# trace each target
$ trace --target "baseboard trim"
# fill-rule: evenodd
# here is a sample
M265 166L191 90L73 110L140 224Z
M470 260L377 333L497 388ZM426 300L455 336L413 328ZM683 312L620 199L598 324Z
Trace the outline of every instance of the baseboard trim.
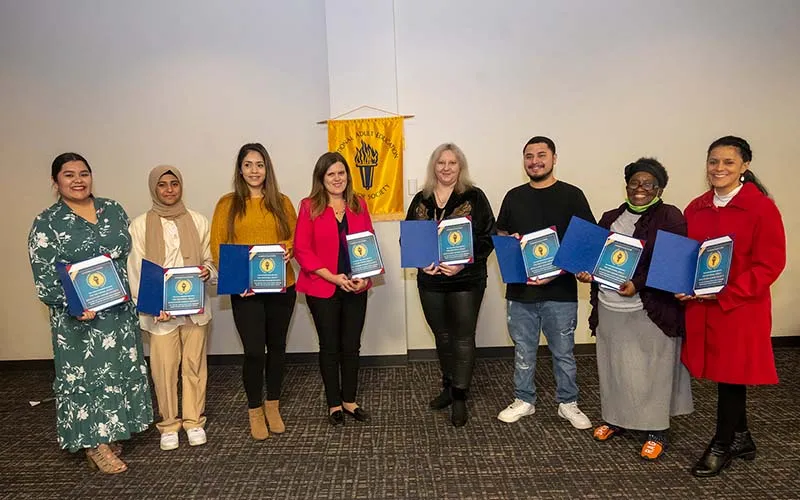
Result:
M404 355L367 355L360 358L361 366L370 367L389 367L404 366L411 362L433 361L437 359L435 349L411 349ZM53 370L53 359L35 359L31 360L0 360L0 371L39 370ZM480 359L513 359L515 349L511 346L500 347L480 347L476 349L476 357ZM213 365L241 365L243 361L243 354L213 354L208 356L208 364ZM318 353L287 353L286 363L291 364L314 364L318 362ZM800 336L772 337L772 344L774 349L791 348L800 348ZM595 344L577 344L574 348L575 356L595 355ZM539 346L538 356L550 355L547 346Z

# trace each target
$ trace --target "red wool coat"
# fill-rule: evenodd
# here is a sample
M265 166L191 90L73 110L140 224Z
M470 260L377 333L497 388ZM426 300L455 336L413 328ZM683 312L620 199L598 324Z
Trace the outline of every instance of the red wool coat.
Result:
M785 267L786 257L786 240L781 215L773 201L761 193L753 183L745 183L737 195L723 208L713 206L713 189L692 201L685 210L689 237L698 241L733 234L733 254L728 284L717 296L717 300L689 301L686 305L686 338L683 344L682 359L692 376L725 383L753 385L778 383L771 343L772 316L770 288Z

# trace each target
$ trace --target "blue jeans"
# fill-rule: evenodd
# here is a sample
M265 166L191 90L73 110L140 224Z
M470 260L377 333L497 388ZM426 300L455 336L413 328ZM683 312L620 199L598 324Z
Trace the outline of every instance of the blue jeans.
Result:
M534 378L537 352L539 346L540 332L543 332L552 355L553 369L556 385L556 401L560 403L570 403L578 400L578 387L576 381L576 364L573 352L574 342L574 332L577 321L577 302L563 302L549 301L526 303L508 300L507 305L507 323L509 333L515 345L514 394L516 398L534 405L537 398Z

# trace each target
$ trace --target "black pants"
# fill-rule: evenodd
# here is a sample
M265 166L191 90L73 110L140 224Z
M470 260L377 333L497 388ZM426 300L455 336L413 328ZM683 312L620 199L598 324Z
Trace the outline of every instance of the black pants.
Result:
M744 432L748 430L746 411L746 385L719 383L718 388L717 423L715 440L722 444L730 444L733 438L734 432Z
M346 292L338 289L331 298L318 298L307 295L307 302L317 331L319 342L319 363L326 394L328 407L340 406L343 402L355 402L358 382L359 354L367 304L367 292L358 293Z
M284 293L266 293L245 297L231 294L231 302L234 321L244 349L243 381L249 408L259 408L263 403L263 385L266 378L267 400L279 400L285 363L286 339L296 300L296 291L293 285ZM265 345L268 352L265 356Z
M471 381L475 356L475 343L477 319L485 289L481 288L466 291L450 292L438 292L419 289L420 298L426 321L434 333L437 352L445 385L450 382L454 388L468 389Z

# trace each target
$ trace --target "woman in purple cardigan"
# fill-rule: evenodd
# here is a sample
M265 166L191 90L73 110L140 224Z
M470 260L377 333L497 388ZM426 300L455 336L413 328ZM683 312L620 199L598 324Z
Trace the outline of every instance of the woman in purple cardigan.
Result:
M692 413L693 407L689 374L680 359L684 322L682 306L673 294L645 287L647 276L658 229L686 236L688 226L678 207L663 203L661 196L668 180L666 169L654 158L642 158L624 168L627 200L617 208L604 213L599 226L645 241L644 249L632 279L616 290L602 288L593 282L590 301L592 308L589 323L597 342L597 359L603 423L594 430L593 437L599 441L605 441L627 430L641 431L644 436L640 457L649 460L656 460L666 449L670 416ZM585 272L576 275L581 282L592 282L591 275Z

